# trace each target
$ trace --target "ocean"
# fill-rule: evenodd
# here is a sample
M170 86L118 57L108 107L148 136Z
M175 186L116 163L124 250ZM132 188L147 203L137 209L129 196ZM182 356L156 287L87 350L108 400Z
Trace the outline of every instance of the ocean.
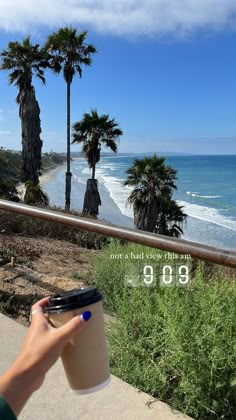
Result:
M177 169L177 190L172 197L183 207L184 212L189 216L184 229L183 238L193 241L227 249L236 249L236 156L185 156L175 155L167 157L166 163ZM132 188L123 186L126 175L126 170L132 165L135 158L142 158L141 154L125 156L121 154L117 156L102 157L96 168L96 177L99 183L99 189L102 202L99 217L116 224L133 227L133 211L127 204L127 199ZM71 167L72 177L72 188L71 207L75 209L81 209L87 180L91 174L85 159L77 158L72 161ZM64 206L64 189L65 165L57 170L54 176L42 182L42 186L49 196L51 204Z

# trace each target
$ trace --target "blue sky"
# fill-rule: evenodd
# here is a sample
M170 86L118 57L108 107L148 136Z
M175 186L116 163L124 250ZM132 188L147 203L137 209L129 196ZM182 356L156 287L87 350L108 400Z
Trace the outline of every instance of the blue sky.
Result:
M71 123L80 120L84 112L89 112L91 108L97 108L98 113L107 113L118 122L124 133L120 140L119 152L169 152L204 154L236 154L236 2L229 0L197 0L181 0L177 2L173 0L119 1L97 0L65 0L53 1L39 0L36 4L27 0L20 2L13 0L1 0L0 9L0 49L6 48L9 41L20 40L30 33L32 43L44 43L47 35L61 26L70 24L80 29L88 29L88 41L94 44L98 51L90 68L84 68L82 80L75 76L72 86L71 111ZM34 79L36 94L41 110L43 151L66 151L66 86L61 74L56 76L47 71L46 76L47 82L46 87ZM8 86L7 73L2 71L0 75L0 145L12 149L21 149L20 121L16 102L17 88ZM79 146L73 146L71 150L79 150Z

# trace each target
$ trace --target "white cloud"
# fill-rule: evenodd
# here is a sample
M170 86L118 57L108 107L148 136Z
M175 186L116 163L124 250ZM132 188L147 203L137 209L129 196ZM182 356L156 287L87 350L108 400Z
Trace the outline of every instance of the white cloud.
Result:
M18 31L22 32L31 31L36 31L41 24L47 27L55 27L66 24L77 25L94 29L98 32L132 36L141 35L154 36L173 35L183 35L194 30L204 28L219 29L236 24L236 0L230 0L39 0L35 2L31 0L0 0L0 28L9 31Z

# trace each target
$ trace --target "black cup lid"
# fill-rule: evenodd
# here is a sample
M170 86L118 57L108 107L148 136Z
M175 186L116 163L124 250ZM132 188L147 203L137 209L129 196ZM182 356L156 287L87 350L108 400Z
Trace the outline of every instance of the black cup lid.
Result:
M46 312L51 313L68 311L74 309L80 308L97 302L102 300L102 294L98 291L96 287L87 287L85 288L76 289L63 293L57 294L49 298L49 302L46 308Z

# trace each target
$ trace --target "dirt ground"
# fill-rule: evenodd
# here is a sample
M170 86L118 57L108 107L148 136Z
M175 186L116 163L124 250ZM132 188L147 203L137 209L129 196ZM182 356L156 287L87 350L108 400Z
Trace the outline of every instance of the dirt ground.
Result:
M11 317L26 326L29 324L29 316L31 307L34 302L43 297L64 291L80 287L84 284L86 285L91 267L91 258L93 258L93 254L100 251L88 250L66 241L56 240L45 238L35 238L13 235L6 235L0 234L0 248L12 251L12 255L16 255L16 263L13 268L10 263L0 266L0 311ZM22 254L26 255L25 261L22 262Z

